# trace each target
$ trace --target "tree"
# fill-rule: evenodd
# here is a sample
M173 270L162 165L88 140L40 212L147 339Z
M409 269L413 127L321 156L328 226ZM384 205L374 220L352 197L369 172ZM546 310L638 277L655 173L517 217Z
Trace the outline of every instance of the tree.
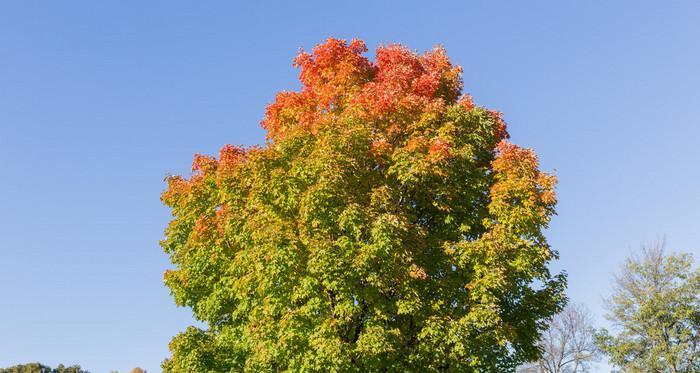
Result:
M49 367L44 365L37 362L33 362L35 363L21 364L6 368L0 368L0 373L52 373L52 369Z
M139 367L135 367L137 368L133 368L130 373L147 373L146 371Z
M560 311L564 303L565 275L549 273L548 263L556 257L542 233L555 209L554 177L540 171L535 153L507 142L506 126L500 113L474 105L469 95L462 95L461 69L453 65L441 47L420 55L396 44L378 48L375 63L362 56L367 50L363 42L329 39L309 53L301 52L295 60L302 85L300 92L280 92L266 111L262 125L267 131L266 145L248 148L224 145L218 159L196 154L191 177L169 176L162 200L174 213L161 245L176 267L165 272L165 281L178 305L192 308L194 316L209 326L205 329L190 327L170 342L171 357L162 364L165 372L293 371L364 372L392 371L465 372L508 371L538 356L537 342L548 318Z
M0 373L89 373L89 371L83 370L79 365L75 365L67 367L62 364L54 368L35 362L36 363L23 364L14 366L7 368L0 368Z
M53 369L52 373L88 373L90 372L84 370L78 365L69 366L67 367L60 363L58 367Z
M582 304L574 304L566 307L563 311L552 318L548 329L542 335L540 342L540 347L542 354L538 361L522 368L520 373L567 373L586 372L590 371L591 363L599 360L599 350L594 342L594 331L591 313Z
M665 254L663 242L643 249L641 255L628 258L621 272L616 278L612 296L608 301L609 314L607 316L618 331L617 335L612 335L603 328L597 336L597 343L609 356L610 362L621 368L623 372L660 372L687 373L700 371L700 270L693 268L693 257L688 254Z

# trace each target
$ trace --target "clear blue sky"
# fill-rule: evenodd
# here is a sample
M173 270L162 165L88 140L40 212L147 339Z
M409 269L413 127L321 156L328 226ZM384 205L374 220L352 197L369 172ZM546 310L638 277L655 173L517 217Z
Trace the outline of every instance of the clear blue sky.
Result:
M454 61L464 67L464 86L478 103L505 112L514 142L537 149L545 169L558 172L560 205L547 237L562 256L554 267L569 272L569 296L587 305L602 320L601 299L608 294L611 276L628 253L665 234L671 248L700 254L700 5L695 1L458 1L392 2L366 1L283 2L234 5L230 2L130 1L4 1L0 10L0 357L0 366L39 360L45 364L78 363L95 373L117 369L123 373L137 365L157 373L171 337L192 322L189 310L176 308L161 280L169 261L157 245L170 214L158 201L166 173L187 173L194 153L216 153L223 143L254 144L264 141L259 124L265 106L279 90L298 87L291 60L299 47L310 48L328 36L365 39L371 50L380 43L399 42L420 51L442 43Z

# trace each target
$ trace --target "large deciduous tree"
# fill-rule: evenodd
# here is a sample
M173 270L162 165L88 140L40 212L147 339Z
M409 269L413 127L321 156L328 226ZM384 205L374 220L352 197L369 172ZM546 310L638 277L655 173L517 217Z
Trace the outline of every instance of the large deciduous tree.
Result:
M616 278L613 294L608 301L609 312L608 317L618 333L613 335L603 328L597 336L599 346L609 355L610 361L624 372L629 373L655 372L664 373L685 373L700 372L700 268L693 268L693 257L688 254L665 254L662 242L654 246L644 248L641 254L627 259L621 272Z
M461 69L451 63L442 47L420 55L398 44L377 48L375 62L366 58L364 42L329 39L309 53L301 52L295 60L302 86L299 92L282 91L266 111L262 125L267 131L266 145L251 147L224 146L218 158L196 155L191 177L171 176L161 199L174 213L162 244L176 268L165 273L165 281L179 306L191 307L196 318L207 324L207 329L191 327L170 342L172 356L162 364L166 372L228 372L233 371L376 372L383 371L468 372L507 371L538 356L537 341L548 319L563 308L565 276L549 272L548 263L556 257L542 233L555 209L554 177L540 171L535 153L507 142L506 126L500 113L475 105L469 96L462 94Z

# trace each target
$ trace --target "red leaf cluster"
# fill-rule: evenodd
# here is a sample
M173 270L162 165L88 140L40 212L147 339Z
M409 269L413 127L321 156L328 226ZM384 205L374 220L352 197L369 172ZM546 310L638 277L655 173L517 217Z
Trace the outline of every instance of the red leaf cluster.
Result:
M332 38L314 48L312 53L301 51L293 64L300 69L301 92L280 92L274 102L268 106L262 125L268 132L268 139L277 140L298 130L316 132L320 126L335 123L338 116L347 115L380 123L385 122L384 130L390 135L401 130L395 123L403 115L413 115L425 113L439 113L446 105L456 103L462 89L461 68L452 64L443 47L437 47L421 55L398 44L378 47L375 62L370 61L362 54L368 50L362 41L352 40L349 44L343 40ZM466 95L459 103L470 110L474 105Z

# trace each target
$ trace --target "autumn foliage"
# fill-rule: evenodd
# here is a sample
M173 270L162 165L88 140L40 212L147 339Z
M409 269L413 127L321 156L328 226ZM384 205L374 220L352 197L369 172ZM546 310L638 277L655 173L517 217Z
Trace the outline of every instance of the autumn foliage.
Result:
M178 305L192 308L196 318L207 324L206 330L191 327L171 341L172 357L163 364L165 372L195 372L266 371L343 372L416 371L503 372L537 356L536 344L546 319L562 309L564 276L551 274L546 265L557 256L542 236L555 206L554 177L540 171L535 153L507 142L508 135L501 114L475 105L470 96L462 94L461 67L454 65L440 46L420 55L398 44L379 47L373 62L364 56L368 49L362 41L329 39L309 53L301 52L294 61L303 87L297 92L280 92L266 110L262 125L267 131L267 144L257 147L223 146L218 158L196 155L190 177L171 176L161 199L174 213L162 245L176 267L164 275Z

